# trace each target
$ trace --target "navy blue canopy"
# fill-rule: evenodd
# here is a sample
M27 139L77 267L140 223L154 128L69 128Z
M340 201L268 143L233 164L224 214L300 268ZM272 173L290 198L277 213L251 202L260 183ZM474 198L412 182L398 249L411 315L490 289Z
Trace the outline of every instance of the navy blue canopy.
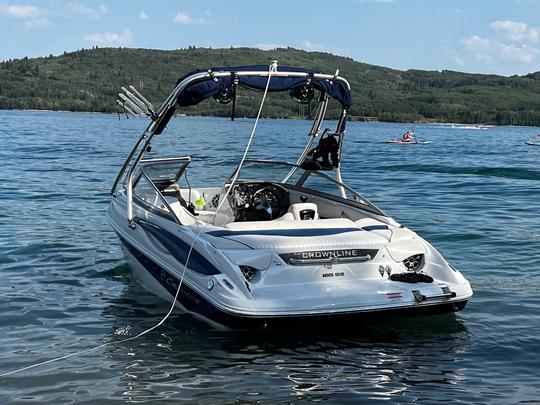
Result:
M195 105L208 98L214 96L227 89L230 89L234 79L232 74L227 76L195 83L189 86L178 95L177 101L179 106L183 107ZM352 95L346 83L340 80L330 80L311 77L311 83L315 89L322 91L326 93L340 102L344 109L348 109L352 104ZM291 90L304 87L309 79L306 77L285 77L273 76L270 81L269 92L275 92ZM238 85L257 90L264 90L267 83L267 77L255 76L237 76ZM268 66L264 65L257 65L255 66L227 67L221 67L211 68L210 71L215 73L219 72L268 71ZM320 73L320 72L312 70L293 67L280 67L278 71ZM186 78L194 74L209 71L198 69L184 76L178 80L177 84Z

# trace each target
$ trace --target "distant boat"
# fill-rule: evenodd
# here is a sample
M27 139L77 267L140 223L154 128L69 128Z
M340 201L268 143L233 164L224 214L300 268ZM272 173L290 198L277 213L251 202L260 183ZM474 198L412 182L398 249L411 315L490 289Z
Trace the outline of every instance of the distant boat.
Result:
M526 141L525 144L532 146L540 146L540 142L528 141Z
M460 129L477 130L481 129L484 130L494 127L491 125L482 124L474 125L469 125L455 124L451 124L451 128L456 129Z

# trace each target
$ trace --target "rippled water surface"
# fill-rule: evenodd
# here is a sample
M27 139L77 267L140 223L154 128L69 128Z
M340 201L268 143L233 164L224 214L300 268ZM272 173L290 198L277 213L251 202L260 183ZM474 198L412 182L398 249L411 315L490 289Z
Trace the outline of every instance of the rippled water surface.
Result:
M429 240L471 281L476 294L464 311L456 315L373 325L353 325L342 331L298 331L287 333L220 333L184 314L176 313L162 327L140 339L107 347L59 362L0 378L0 403L98 403L162 401L224 404L234 402L286 403L290 402L367 403L388 400L392 403L540 403L540 147L525 146L540 128L497 127L485 130L458 129L437 125L417 125L418 136L433 142L426 145L390 145L383 142L410 128L401 124L349 123L344 156L343 179L391 215ZM168 310L168 305L145 291L133 279L105 217L113 177L146 123L137 120L119 121L114 115L0 111L1 150L0 154L0 374L38 362L137 334L158 322ZM241 154L250 132L251 121L195 118L176 118L153 149L160 155L191 155L194 161L190 173L193 183L224 180ZM293 160L304 144L309 123L300 121L262 120L253 149L261 157Z

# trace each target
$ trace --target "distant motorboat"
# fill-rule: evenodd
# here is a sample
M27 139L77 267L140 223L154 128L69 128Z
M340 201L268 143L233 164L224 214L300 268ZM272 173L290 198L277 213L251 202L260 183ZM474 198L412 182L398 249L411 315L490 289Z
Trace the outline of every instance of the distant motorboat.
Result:
M477 130L482 129L480 130L484 130L494 127L491 125L482 124L474 125L467 125L455 124L451 124L451 128L456 129L460 129Z

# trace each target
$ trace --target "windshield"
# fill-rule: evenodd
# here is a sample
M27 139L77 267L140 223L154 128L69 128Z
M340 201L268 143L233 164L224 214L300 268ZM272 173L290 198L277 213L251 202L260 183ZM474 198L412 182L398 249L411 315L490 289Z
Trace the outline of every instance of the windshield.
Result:
M145 173L151 181L157 184L162 183L166 183L170 184L177 181L187 166L192 160L188 157L180 157L176 158L161 158L144 160L141 162Z
M310 190L340 198L344 198L342 192L345 192L345 199L357 202L373 209L380 213L376 207L353 189L329 176L325 172L305 170L296 164L285 162L262 160L246 160L243 165L239 176L236 182L272 182L290 186L292 188L301 188ZM236 170L229 179L230 183L236 172Z

